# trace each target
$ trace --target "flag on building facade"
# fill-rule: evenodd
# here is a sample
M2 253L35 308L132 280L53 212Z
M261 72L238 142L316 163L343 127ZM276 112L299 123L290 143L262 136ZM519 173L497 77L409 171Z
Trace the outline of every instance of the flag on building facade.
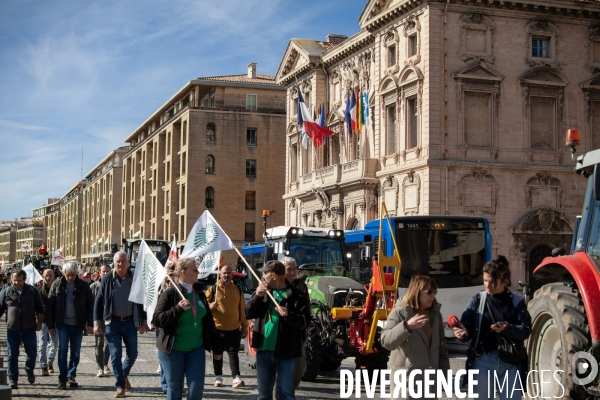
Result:
M351 92L350 105L350 109L351 127L351 131L353 132L357 132L358 127L357 126L357 107L356 96L354 91Z
M309 138L310 137L313 141L313 146L316 146L322 143L323 139L330 136L335 133L321 126L312 118L308 109L305 104L301 93L298 87L298 124L301 124L303 126L303 130Z
M173 235L173 241L170 250L167 262L165 266L165 268L172 264L173 264L178 260L177 243L175 235Z
M147 314L148 325L151 327L151 322L158 298L158 292L161 285L167 275L166 270L158 260L155 255L150 249L143 239L139 248L133 280L130 293L128 300L135 303L142 304Z
M194 225L187 238L185 246L180 257L191 257L196 259L198 264L201 262L204 255L217 251L234 249L234 245L230 239L221 228L210 212L206 210Z
M216 251L207 254L202 258L202 262L198 268L199 273L198 274L198 279L203 279L209 276L212 272L216 272L219 270L219 266L221 254L221 251Z
M31 247L30 247L29 243L22 243L21 246L21 250L27 252L31 251Z
M364 120L364 118L362 118L363 108L364 106L362 102L362 94L359 88L355 88L356 97L357 105L356 126L357 130L356 131L359 135L362 131L362 127Z
M324 104L322 104L320 108L318 122L319 126L324 127L325 127L325 111ZM323 143L326 143L326 138L327 137L323 138Z
M368 89L363 92L363 94L365 107L364 110L364 122L365 132L369 127L369 102Z
M51 265L54 265L59 267L62 269L63 264L64 266L65 259L63 256L63 251L62 247L53 252L52 257Z
M350 109L351 111L351 97L352 96L348 95L346 103L346 107L344 117L348 129L348 133L351 137L352 131L352 127L351 114Z
M28 264L28 265L22 268L26 273L27 274L26 283L30 285L34 285L38 282L44 279L42 277L39 273L31 263Z

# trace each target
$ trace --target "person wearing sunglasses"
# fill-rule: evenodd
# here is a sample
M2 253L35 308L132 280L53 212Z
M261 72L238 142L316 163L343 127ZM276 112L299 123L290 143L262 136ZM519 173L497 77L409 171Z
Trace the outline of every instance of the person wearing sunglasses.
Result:
M437 285L433 279L427 276L415 275L411 279L405 296L397 301L395 306L388 318L384 328L381 333L381 345L391 351L388 367L392 370L392 375L398 370L406 370L407 376L414 370L435 369L445 371L450 369L447 346L444 333L444 328L440 311L441 305L436 301ZM412 383L417 386L417 379L421 379L421 386L425 394L423 375L421 373ZM392 379L390 390L393 394L395 387ZM435 387L428 388L431 393L435 393Z
M153 325L160 328L156 344L159 351L158 356L167 381L167 400L177 400L182 399L183 393L184 375L186 379L188 390L187 399L202 399L203 395L205 376L206 351L212 351L211 338L215 328L212 314L201 284L197 282L198 270L194 258L180 258L175 265L175 275L178 279L177 285L166 289L159 297L152 321Z

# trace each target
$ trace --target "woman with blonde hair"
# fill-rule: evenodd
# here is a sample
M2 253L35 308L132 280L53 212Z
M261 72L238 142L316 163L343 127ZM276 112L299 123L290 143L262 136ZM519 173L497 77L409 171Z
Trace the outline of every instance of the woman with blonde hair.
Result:
M155 326L160 328L157 340L157 345L160 364L165 373L167 384L167 400L182 400L184 376L187 380L188 392L187 399L202 399L204 387L205 373L205 351L211 351L211 338L215 327L212 315L202 285L197 281L198 271L194 258L181 258L176 263L175 267L176 283L177 287L173 286L163 291L159 297L152 321Z
M412 277L405 296L398 302L388 317L386 324L381 334L381 343L383 347L391 351L388 367L392 370L392 375L398 370L406 370L407 378L413 370L439 369L445 372L450 369L447 347L444 335L444 330L440 308L440 304L436 302L437 284L433 279L427 276L416 275ZM423 385L423 374L416 376L415 382L420 379L422 391L421 396L414 396L421 399L427 390ZM415 390L418 384L411 388L407 388L406 398L411 398L409 389ZM394 384L392 379L391 393L394 394ZM435 393L435 388L428 388L431 393Z

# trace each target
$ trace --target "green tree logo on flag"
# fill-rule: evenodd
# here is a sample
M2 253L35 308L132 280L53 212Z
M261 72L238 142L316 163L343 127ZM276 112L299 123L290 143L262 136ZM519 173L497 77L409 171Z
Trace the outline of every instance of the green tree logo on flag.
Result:
M153 303L155 294L155 289L157 267L158 267L157 263L156 258L149 256L144 257L143 274L143 280L147 289L145 292L145 308L149 307Z
M219 234L219 230L216 225L212 224L213 223L209 223L203 228L199 229L195 236L194 242L194 246L193 250L204 247L210 244L216 240Z

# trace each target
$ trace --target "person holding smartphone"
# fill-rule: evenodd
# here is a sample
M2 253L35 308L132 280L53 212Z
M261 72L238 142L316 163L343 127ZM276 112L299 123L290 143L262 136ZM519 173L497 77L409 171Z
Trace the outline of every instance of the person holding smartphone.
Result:
M511 276L508 260L501 255L496 259L489 262L483 267L483 279L485 291L477 294L472 298L462 316L460 326L453 328L455 336L459 339L471 341L467 356L466 369L478 370L476 390L480 399L494 399L494 373L498 377L497 382L503 382L506 376L508 384L504 384L502 390L496 384L496 388L500 393L500 399L520 399L525 389L521 387L520 382L526 382L526 373L527 365L524 342L531 333L531 317L527 310L525 302L522 297L512 292L508 288L511 284ZM510 363L502 359L499 353L499 344L506 338L513 342L516 349L522 349L524 361L517 364Z

